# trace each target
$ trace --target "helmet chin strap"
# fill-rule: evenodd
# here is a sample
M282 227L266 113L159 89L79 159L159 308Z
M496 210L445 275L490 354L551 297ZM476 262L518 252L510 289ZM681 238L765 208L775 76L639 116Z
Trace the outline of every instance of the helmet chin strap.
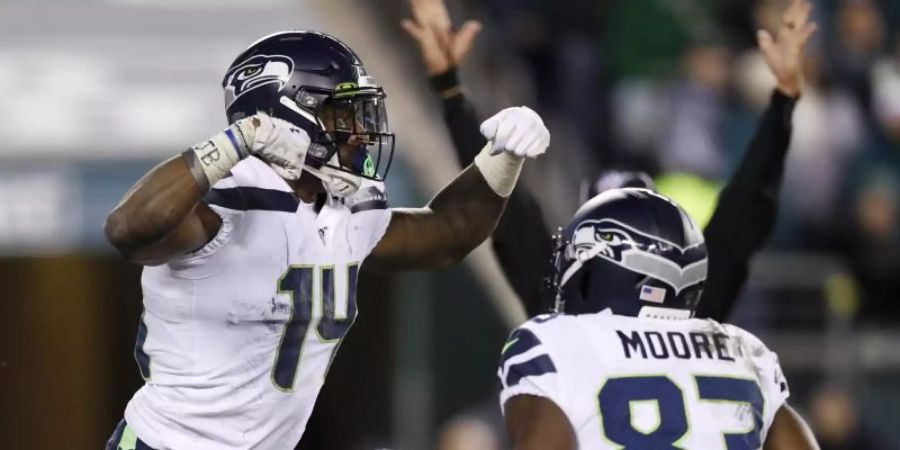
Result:
M324 187L329 194L338 197L345 197L357 192L361 184L361 179L354 175L326 166L317 169L312 167L306 166L303 170L318 178L322 181Z

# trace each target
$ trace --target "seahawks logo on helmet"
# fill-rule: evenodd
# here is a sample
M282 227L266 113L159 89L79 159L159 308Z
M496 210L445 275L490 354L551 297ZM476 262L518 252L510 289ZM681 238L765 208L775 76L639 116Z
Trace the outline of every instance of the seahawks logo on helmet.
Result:
M225 91L226 107L230 106L240 96L258 87L272 83L278 84L279 91L285 85L292 75L294 63L291 58L281 55L255 55L233 68L227 73L223 83Z
M638 230L614 219L586 220L576 227L571 243L566 247L566 257L574 262L566 271L561 280L561 284L565 284L582 266L595 257L599 257L629 270L661 281L672 287L676 295L682 290L705 280L707 272L707 258L703 242L686 248L682 248L673 243Z

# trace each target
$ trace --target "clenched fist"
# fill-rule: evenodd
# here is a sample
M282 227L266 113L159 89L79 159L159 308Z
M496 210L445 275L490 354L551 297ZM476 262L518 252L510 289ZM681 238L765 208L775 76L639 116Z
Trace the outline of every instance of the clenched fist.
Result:
M250 120L255 127L253 139L248 152L258 155L270 164L273 169L282 177L289 180L296 180L300 178L304 164L306 155L311 142L309 135L306 131L284 120L260 113L242 120Z
M485 138L489 140L491 145L490 154L495 155L505 152L521 157L534 158L546 152L550 141L550 134L539 115L527 107L521 106L504 109L482 123L480 129Z

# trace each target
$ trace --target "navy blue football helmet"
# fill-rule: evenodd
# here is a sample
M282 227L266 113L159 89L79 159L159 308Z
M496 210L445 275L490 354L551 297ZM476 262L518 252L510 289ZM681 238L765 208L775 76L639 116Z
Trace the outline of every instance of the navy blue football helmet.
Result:
M556 294L556 312L568 314L594 313L609 309L614 314L630 316L665 316L690 317L700 298L707 274L707 254L702 231L683 209L669 199L646 189L624 188L605 191L587 202L576 212L569 224L556 238L557 246L554 254L551 281Z
M306 165L314 171L324 166L365 178L382 181L390 168L394 147L394 135L389 131L384 101L385 91L369 77L361 61L354 51L335 37L319 32L303 30L277 32L258 40L238 56L228 69L222 83L225 95L226 113L229 123L260 112L285 120L307 131L313 143L308 151Z

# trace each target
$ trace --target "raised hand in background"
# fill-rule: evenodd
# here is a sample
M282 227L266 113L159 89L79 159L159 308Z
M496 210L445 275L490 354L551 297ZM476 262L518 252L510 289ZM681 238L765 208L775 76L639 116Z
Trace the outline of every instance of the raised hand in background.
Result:
M470 51L476 37L481 30L482 26L480 22L473 20L465 21L459 29L454 29L445 4L443 0L409 0L414 19L404 19L401 23L402 27L417 41L429 76L438 75L458 66Z
M818 28L816 24L810 21L812 6L810 0L793 0L784 13L775 36L765 30L758 30L757 38L760 49L768 66L777 80L777 87L781 92L790 97L797 97L801 94L804 85L803 68L803 52L809 40Z

